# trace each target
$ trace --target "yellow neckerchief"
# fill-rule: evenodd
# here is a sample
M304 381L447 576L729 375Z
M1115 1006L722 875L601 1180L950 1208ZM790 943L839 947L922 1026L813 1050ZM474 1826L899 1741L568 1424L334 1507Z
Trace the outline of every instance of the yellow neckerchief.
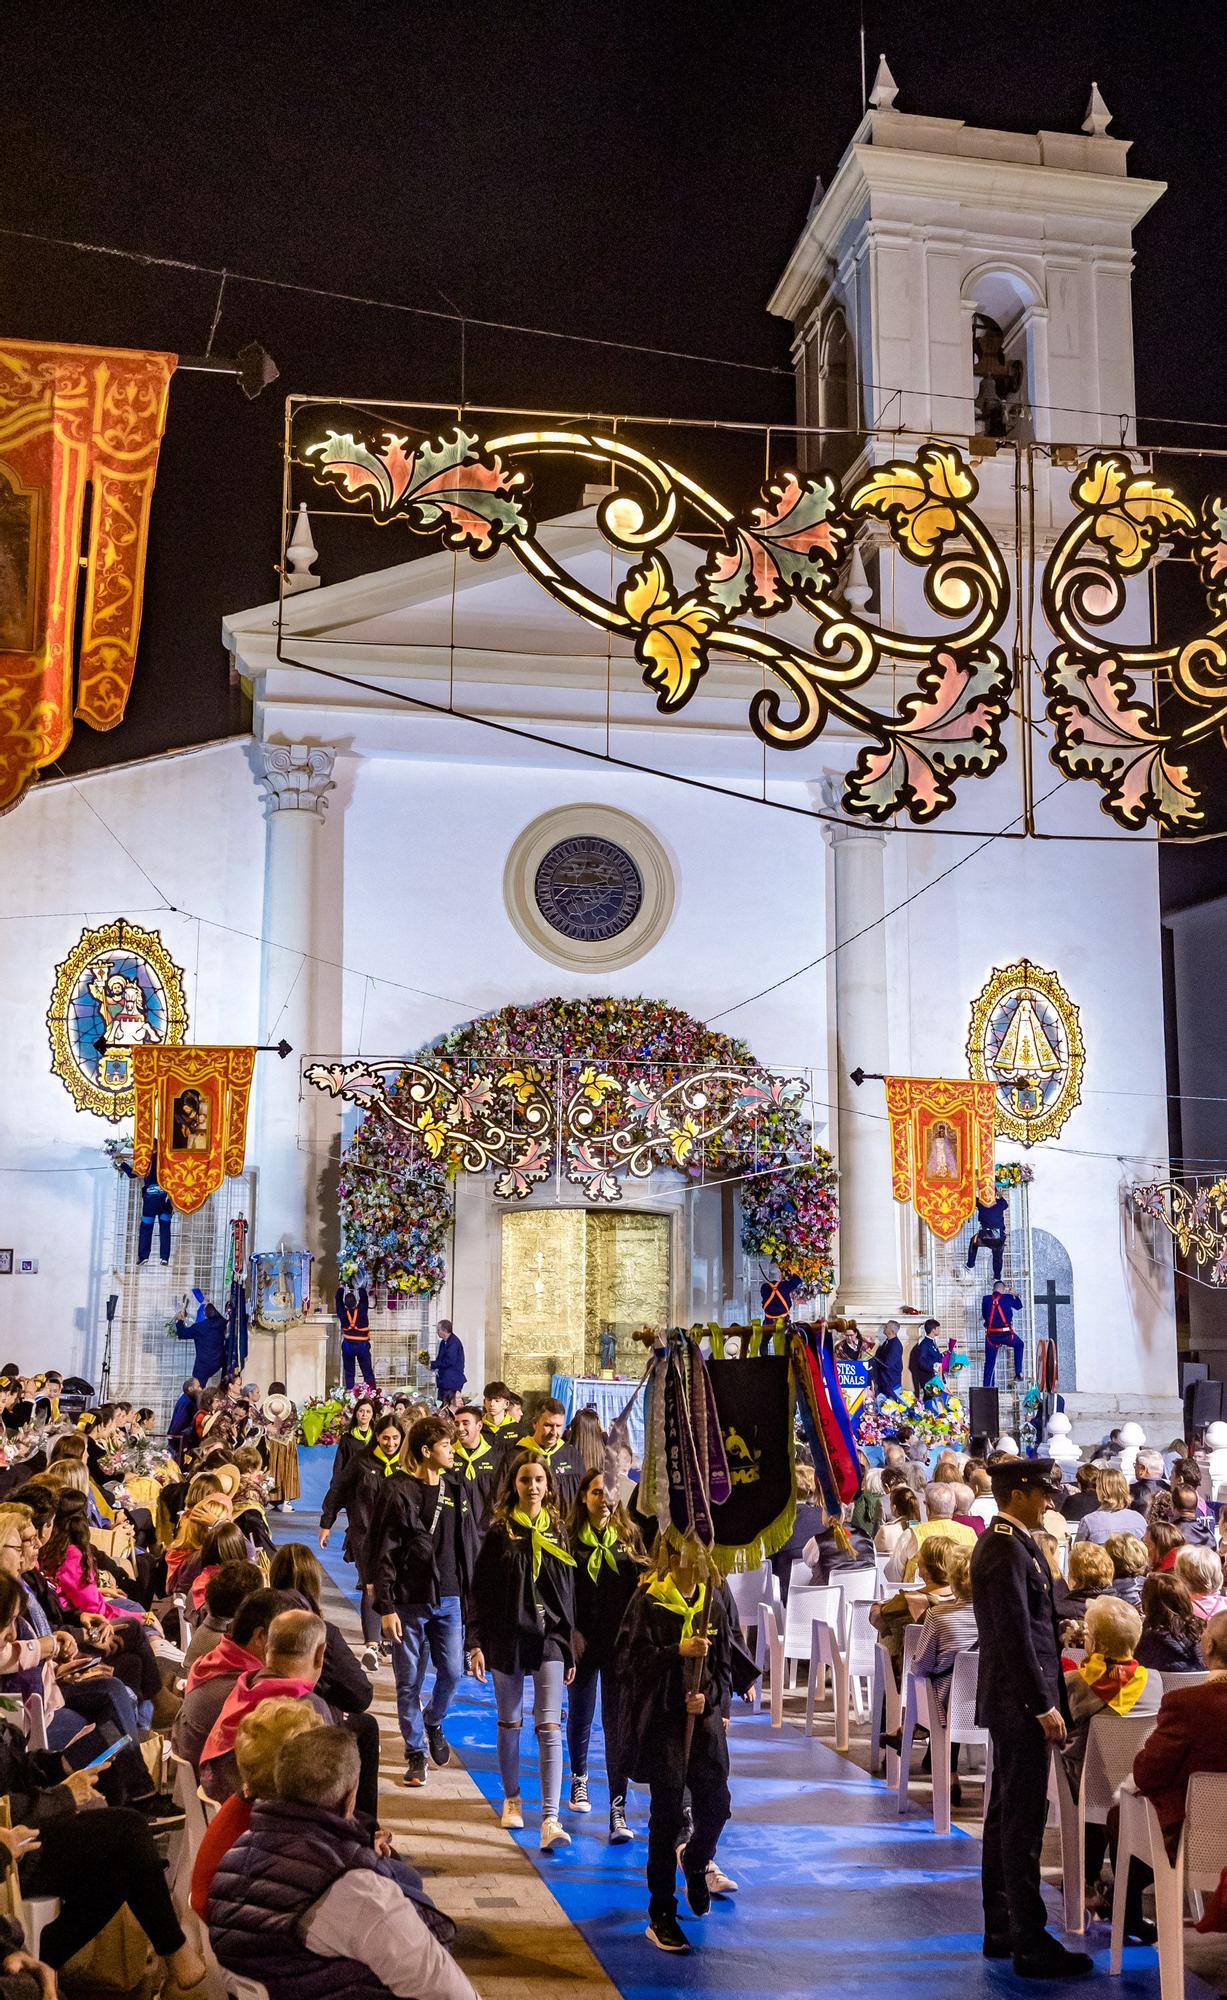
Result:
M597 1582L603 1561L616 1573L618 1569L616 1551L620 1546L615 1525L611 1521L599 1536L589 1523L585 1523L580 1529L578 1538L580 1543L592 1551L587 1562L587 1572L593 1583Z
M455 1452L460 1457L464 1470L464 1477L470 1481L475 1480L477 1463L484 1457L491 1455L493 1446L484 1438L471 1451L459 1443L455 1444Z
M546 1459L552 1458L563 1447L563 1440L559 1439L549 1446L540 1445L531 1436L520 1441L520 1449L526 1452L534 1453Z
M1123 1716L1128 1715L1147 1685L1148 1672L1131 1657L1125 1660L1108 1663L1103 1654L1098 1652L1089 1656L1078 1669L1078 1675L1109 1709Z
M505 1429L514 1421L509 1415L505 1415L499 1422L495 1423L492 1418L483 1416L483 1426L496 1433Z
M529 1532L531 1539L531 1551L532 1573L534 1581L539 1577L543 1556L549 1554L571 1568L576 1566L573 1557L555 1541L550 1539L551 1519L547 1510L543 1507L534 1521L524 1510L517 1508L512 1515L512 1521Z
M369 1445L373 1434L370 1428L361 1429L356 1427L352 1427L349 1435L364 1446Z
M702 1592L701 1586L697 1586L693 1600L688 1603L671 1575L663 1578L655 1577L647 1584L647 1595L663 1607L678 1616L682 1622L682 1638L687 1639L692 1635L701 1604Z
M399 1469L399 1460L395 1458L388 1458L380 1447L375 1447L373 1455L376 1461L384 1466L384 1477L389 1478Z

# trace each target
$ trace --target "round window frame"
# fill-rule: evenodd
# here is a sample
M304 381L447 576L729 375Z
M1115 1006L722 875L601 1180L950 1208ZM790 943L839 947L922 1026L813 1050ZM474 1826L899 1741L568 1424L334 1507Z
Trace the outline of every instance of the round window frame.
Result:
M661 841L643 822L615 807L593 804L577 804L548 810L526 826L514 841L504 870L503 891L507 912L518 934L539 956L566 969L596 973L620 969L641 959L660 941L672 919L676 889L674 865ZM614 938L603 940L572 940L553 928L536 903L536 875L549 852L562 841L584 836L603 839L623 849L637 866L642 886L642 903L632 922Z

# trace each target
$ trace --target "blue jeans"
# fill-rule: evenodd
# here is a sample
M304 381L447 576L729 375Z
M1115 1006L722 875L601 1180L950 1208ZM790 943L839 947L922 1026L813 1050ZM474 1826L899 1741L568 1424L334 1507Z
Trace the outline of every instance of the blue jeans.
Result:
M402 1628L402 1639L391 1642L398 1720L406 1752L425 1753L425 1724L441 1727L463 1672L463 1623L459 1596L447 1596L436 1607L422 1604L396 1607ZM423 1713L422 1693L428 1662L433 1663L435 1675L431 1699Z
M985 1353L984 1386L992 1386L998 1354L1005 1347L1012 1346L1014 1355L1015 1378L1021 1380L1024 1363L1024 1343L1022 1337L1016 1334L1012 1338L998 1342L986 1341Z
M371 1356L371 1339L351 1340L342 1337L341 1350L344 1386L346 1390L351 1390L355 1384L356 1369L360 1368L365 1384L372 1387L376 1386L376 1377Z

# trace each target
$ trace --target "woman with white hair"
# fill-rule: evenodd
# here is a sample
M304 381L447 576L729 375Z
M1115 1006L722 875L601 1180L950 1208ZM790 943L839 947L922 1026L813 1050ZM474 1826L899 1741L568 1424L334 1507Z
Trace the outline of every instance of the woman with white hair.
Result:
M1087 1654L1082 1664L1064 1675L1072 1722L1061 1755L1072 1793L1078 1795L1091 1722L1099 1715L1157 1715L1163 1690L1161 1677L1138 1663L1136 1652L1142 1629L1142 1614L1132 1605L1110 1593L1092 1599L1085 1612ZM1098 1885L1109 1836L1108 1826L1088 1822L1085 1831L1084 1867L1088 1910L1095 1911L1103 1902ZM1142 1917L1138 1873L1132 1868L1128 1888L1125 1929L1127 1942L1154 1943L1154 1928Z
M1186 1546L1179 1549L1174 1566L1175 1572L1188 1590L1193 1610L1198 1619L1206 1622L1218 1612L1227 1609L1227 1596L1223 1592L1224 1570L1220 1557L1213 1549L1199 1546Z

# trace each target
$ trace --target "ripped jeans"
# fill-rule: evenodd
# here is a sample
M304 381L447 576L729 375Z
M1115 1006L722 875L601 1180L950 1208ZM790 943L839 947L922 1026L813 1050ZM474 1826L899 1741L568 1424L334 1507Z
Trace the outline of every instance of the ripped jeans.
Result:
M559 1812L562 1774L562 1746L561 1719L565 1666L561 1660L546 1661L531 1676L534 1686L534 1723L538 1742L543 1818L556 1818ZM498 1760L505 1798L520 1797L520 1737L523 1715L525 1675L493 1671L498 1717Z

